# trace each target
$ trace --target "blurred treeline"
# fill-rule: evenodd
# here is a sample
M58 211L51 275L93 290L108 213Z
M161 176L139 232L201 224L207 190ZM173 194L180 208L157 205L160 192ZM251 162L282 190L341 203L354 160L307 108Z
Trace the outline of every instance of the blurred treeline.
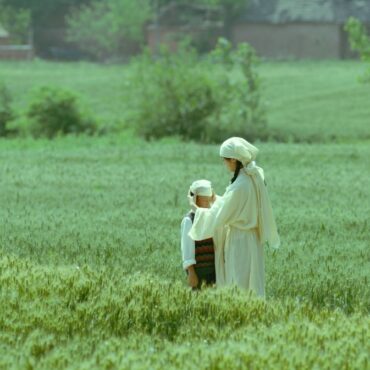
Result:
M26 42L31 36L38 56L61 59L74 59L87 58L101 60L121 57L129 50L131 54L140 51L145 42L145 32L148 24L157 22L162 10L170 5L181 6L178 10L180 19L187 22L198 21L199 11L209 10L216 14L216 23L220 29L219 36L229 37L231 26L242 10L247 7L248 0L102 0L0 0L0 23L11 32L15 42ZM202 22L205 29L214 26L210 23Z

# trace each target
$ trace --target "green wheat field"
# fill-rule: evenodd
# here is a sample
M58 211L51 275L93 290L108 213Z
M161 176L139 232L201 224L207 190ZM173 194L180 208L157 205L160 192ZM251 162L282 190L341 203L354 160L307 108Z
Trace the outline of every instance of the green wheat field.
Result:
M282 241L278 251L266 250L266 301L232 289L206 289L196 294L187 288L181 265L179 238L181 219L188 209L186 195L190 183L197 178L211 179L218 194L223 192L230 178L218 156L218 146L183 143L174 139L146 142L127 133L97 137L66 137L53 140L0 139L0 369L370 369L370 165L370 87L355 81L364 68L356 62L265 63L260 67L268 106L269 125L305 139L309 143L255 143L260 149L259 164L264 167ZM20 112L26 106L29 92L36 86L54 84L79 91L87 104L105 122L119 122L124 106L125 71L124 67L36 62L32 63L0 63L0 78L6 82L16 97L15 105Z

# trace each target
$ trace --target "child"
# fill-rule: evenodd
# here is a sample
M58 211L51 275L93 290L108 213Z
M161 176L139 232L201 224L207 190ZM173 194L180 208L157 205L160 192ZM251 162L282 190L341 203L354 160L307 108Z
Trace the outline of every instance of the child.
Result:
M187 273L189 286L195 289L200 288L203 282L208 285L215 284L215 277L214 250L213 238L199 241L194 241L188 234L192 226L195 214L192 209L183 219L181 225L181 246L183 266ZM191 204L195 203L198 207L205 208L209 208L213 199L213 190L210 182L206 180L196 180L190 187L188 196Z

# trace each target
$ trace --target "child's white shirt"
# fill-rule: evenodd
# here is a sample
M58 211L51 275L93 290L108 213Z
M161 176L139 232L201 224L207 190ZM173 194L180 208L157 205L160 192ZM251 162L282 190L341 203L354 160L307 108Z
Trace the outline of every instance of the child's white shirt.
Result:
M194 265L196 264L195 255L195 243L193 239L188 235L192 226L192 222L190 218L191 217L185 216L187 217L184 217L181 223L181 249L182 255L183 269L186 270L189 266Z

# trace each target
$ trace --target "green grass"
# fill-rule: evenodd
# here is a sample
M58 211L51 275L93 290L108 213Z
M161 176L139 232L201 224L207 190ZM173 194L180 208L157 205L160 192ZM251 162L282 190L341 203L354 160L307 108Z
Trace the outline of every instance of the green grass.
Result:
M259 68L263 84L263 96L267 105L268 120L270 127L295 140L322 141L332 140L337 141L350 141L370 138L370 86L358 83L358 77L362 75L365 68L363 64L355 61L307 62L273 62L263 63ZM54 85L71 89L81 95L85 103L104 125L114 125L123 121L130 107L125 104L125 97L129 88L125 83L125 76L130 72L128 66L103 66L86 63L55 63L36 61L31 63L27 62L13 63L0 62L0 81L4 81L9 87L13 94L17 111L24 111L34 88L45 85Z
M87 63L54 63L37 60L33 62L0 62L0 80L6 83L13 95L16 111L21 112L25 110L34 90L42 86L56 86L69 89L77 93L82 97L82 101L89 110L93 113L105 124L114 124L122 120L122 116L124 111L123 106L124 76L126 72L124 67L118 66L103 66Z
M231 290L219 291L211 289L195 295L186 288L180 260L179 227L182 216L187 210L186 191L195 178L208 178L213 181L216 191L222 193L230 177L219 160L217 146L205 146L167 141L147 143L128 137L108 137L96 139L70 137L53 141L14 140L0 141L0 224L0 368L64 368L79 369L106 368L201 368L216 369L253 367L257 369L296 368L342 368L365 369L369 364L370 342L369 245L370 179L368 175L369 143L315 144L258 144L261 150L260 163L265 169L282 241L282 248L276 252L266 250L267 301L263 302Z
M370 86L359 82L359 78L364 72L365 68L363 64L355 61L336 61L330 62L324 61L320 62L270 63L261 65L260 71L263 79L270 126L279 129L285 130L298 138L324 139L346 141L360 138L362 139L370 139Z

